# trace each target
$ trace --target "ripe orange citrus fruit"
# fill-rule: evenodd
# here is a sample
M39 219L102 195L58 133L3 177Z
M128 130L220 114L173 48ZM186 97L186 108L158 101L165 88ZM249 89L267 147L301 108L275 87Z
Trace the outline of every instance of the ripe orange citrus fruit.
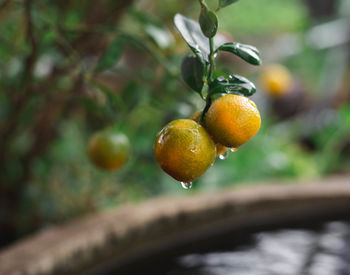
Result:
M216 156L219 156L227 152L229 148L220 144L216 144ZM202 113L201 111L197 111L191 115L190 119L191 119L197 122L198 124L200 120L200 117Z
M197 179L214 163L216 154L215 149L215 144L210 136L205 129L201 125L194 121L189 119L178 119L180 120L175 120L166 125L157 135L154 148L156 159L162 169L175 179L182 182L189 183Z
M274 97L280 97L289 93L292 88L293 80L291 75L287 68L281 65L269 65L263 69L263 71L260 77L260 81L262 86L264 90L269 96Z
M240 146L245 143L257 133L261 124L261 119L260 114L254 102L248 98L243 96L230 94L227 94L214 101L205 115L204 122L205 127L213 138L215 142L230 148L234 147L235 148Z
M122 166L127 160L130 153L130 146L129 141L126 135L122 133L115 133L107 131L102 131L94 134L90 139L88 146L88 154L90 158L94 165L103 170L111 171L116 170Z

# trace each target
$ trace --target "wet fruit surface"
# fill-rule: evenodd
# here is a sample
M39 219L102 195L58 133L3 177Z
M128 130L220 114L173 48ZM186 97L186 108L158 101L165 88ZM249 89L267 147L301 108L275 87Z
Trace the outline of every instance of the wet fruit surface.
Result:
M164 127L158 134L156 138L154 150L156 159L161 168L172 177L180 182L189 183L200 177L214 162L216 154L215 144L208 133L201 125L190 119L180 119L171 122Z
M205 127L213 138L215 142L231 148L234 147L238 147L245 143L257 133L261 124L260 114L254 102L244 96L228 94L221 97L214 101L205 116Z
M229 148L220 144L216 144L216 156L219 156L226 153L229 149Z
M220 144L216 144L216 155L217 157L227 152L229 148ZM190 119L191 119L199 123L201 114L203 112L199 111L197 111L191 115Z

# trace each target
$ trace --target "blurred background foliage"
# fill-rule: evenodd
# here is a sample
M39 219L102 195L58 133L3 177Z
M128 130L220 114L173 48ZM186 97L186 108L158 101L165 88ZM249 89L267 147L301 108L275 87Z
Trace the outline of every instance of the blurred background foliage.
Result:
M195 192L208 192L228 186L280 179L290 179L292 183L302 179L317 178L350 171L350 108L349 104L350 84L349 28L350 10L349 1L253 0L242 0L231 6L218 12L220 37L224 41L235 40L256 45L262 53L264 64L279 63L288 67L301 97L291 97L284 100L270 98L259 86L259 76L264 67L256 68L245 64L236 58L223 54L218 57L218 69L228 73L240 73L258 84L258 92L253 98L261 111L263 119L262 128L256 137L226 159L220 161L195 183L192 191L186 191L158 167L153 156L153 142L158 131L171 120L188 117L204 105L201 99L186 86L179 77L179 70L182 59L189 51L173 24L173 17L177 12L197 20L200 5L194 0L90 1L1 0L0 5L0 199L0 233L2 246L17 238L41 228L85 214L106 209L123 203L139 201L155 196L167 194L183 195ZM127 164L117 172L101 172L92 165L87 156L87 142L92 134L107 127L128 134L133 151ZM287 116L279 116L279 109L304 103L306 108ZM217 1L207 0L209 6L215 7ZM342 32L343 36L334 38L334 32Z

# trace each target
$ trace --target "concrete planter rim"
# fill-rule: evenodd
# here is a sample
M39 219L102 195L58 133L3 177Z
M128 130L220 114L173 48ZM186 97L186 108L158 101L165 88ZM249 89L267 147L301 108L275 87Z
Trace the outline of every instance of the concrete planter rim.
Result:
M350 209L350 176L341 176L317 181L294 184L283 184L263 185L226 189L213 194L199 194L182 197L164 197L155 199L139 204L122 206L114 210L84 217L66 224L52 227L28 237L0 252L0 274L92 274L111 269L144 256L164 251L221 233L277 223L298 221L314 218L320 218L348 213Z

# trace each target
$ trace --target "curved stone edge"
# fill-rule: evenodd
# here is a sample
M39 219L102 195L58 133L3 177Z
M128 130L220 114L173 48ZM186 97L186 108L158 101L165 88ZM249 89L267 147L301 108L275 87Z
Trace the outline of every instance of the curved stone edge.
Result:
M72 274L85 273L101 266L117 265L144 254L174 246L218 232L274 222L312 217L314 215L324 215L350 210L350 177L337 177L301 184L280 184L252 186L229 189L213 194L199 194L182 197L166 197L155 199L139 204L122 206L114 210L82 218L60 226L55 226L33 235L0 252L0 274Z

